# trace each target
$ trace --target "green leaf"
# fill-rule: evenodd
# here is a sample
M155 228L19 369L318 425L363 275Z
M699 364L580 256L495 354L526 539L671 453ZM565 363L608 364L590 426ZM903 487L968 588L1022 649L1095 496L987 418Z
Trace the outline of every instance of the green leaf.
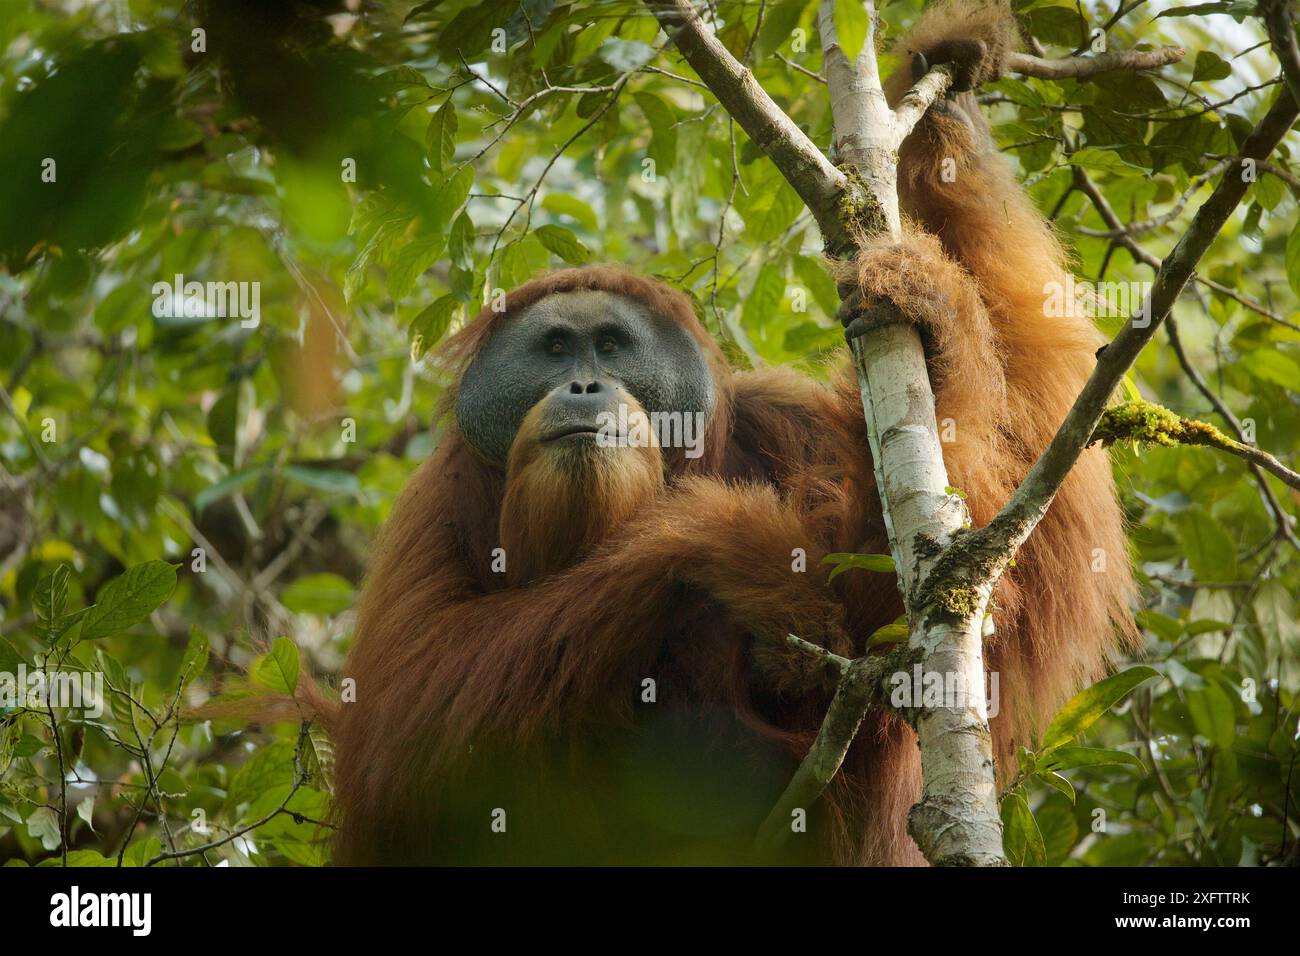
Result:
M357 495L361 489L356 475L350 472L337 469L328 469L312 468L290 464L283 469L286 476L321 491L350 495Z
M1286 241L1284 257L1285 269L1290 286L1296 294L1300 296L1300 229L1292 229Z
M832 580L840 574L851 569L858 569L882 573L894 573L896 569L892 556L885 554L832 553L825 556L821 564L833 565L833 569L827 580Z
M155 837L150 837L131 844L123 856L123 865L134 867L144 867L147 863L161 852L161 841Z
M261 477L266 471L266 465L256 465L229 475L199 492L194 499L193 507L196 514L201 512L209 505L251 484Z
M454 157L456 136L458 129L458 121L451 95L448 96L441 107L434 113L426 130L426 151L431 167L435 172L444 173L450 166Z
M745 175L749 183L750 194L747 198L742 194L737 197L736 205L746 225L747 241L754 243L766 242L778 238L795 220L804 207L794 191L769 162L764 161L758 176Z
M672 170L676 160L678 140L676 115L664 99L653 93L642 91L634 94L634 98L650 125L652 137L646 154L655 161L656 174L663 174Z
M459 301L452 295L448 294L441 297L418 314L412 321L410 326L412 359L418 360L424 352L442 339L460 307Z
M300 577L285 589L280 598L285 606L296 613L306 613L322 615L336 614L351 608L355 601L355 591L351 583L339 575L330 573L320 573Z
M297 688L299 672L299 654L297 646L286 637L280 637L274 641L269 652L256 659L250 668L250 678L256 683L275 692L291 696Z
M55 641L63 632L61 625L67 598L70 569L67 564L61 564L52 572L40 579L33 595L33 609L39 627L47 641Z
M116 859L106 857L94 850L83 849L70 851L67 856L67 866L80 868L97 867L116 867Z
M133 566L99 590L94 606L88 610L82 620L80 639L91 640L123 632L144 620L170 597L176 585L176 565L156 560Z
M1073 785L1064 777L1052 770L1041 769L1036 776L1039 780L1052 787L1067 797L1073 804L1076 800L1076 795Z
M467 212L463 210L453 223L447 243L448 255L453 265L468 270L473 268L474 260L474 226ZM544 200L543 207L547 206Z
M474 180L474 169L466 164L441 186L435 198L431 228L433 232L439 232L449 224L465 202L472 188Z
M442 256L446 242L446 236L441 233L434 235L420 235L404 246L392 257L387 274L389 296L395 300L403 298L409 293L419 278Z
M1300 363L1279 351L1263 348L1247 353L1241 360L1241 364L1247 368L1254 377L1272 383L1288 389L1295 389L1300 383ZM1235 561L1231 566L1235 569Z
M1079 693L1064 706L1048 727L1038 752L1040 758L1061 747L1081 734L1106 712L1140 684L1158 675L1156 669L1146 666L1137 666L1120 672L1097 683Z
M226 803L228 809L233 815L243 804L250 804L262 795L275 788L291 786L294 778L294 745L284 740L276 740L253 753L235 773L227 790Z
M1014 866L1042 866L1045 862L1045 850L1042 835L1022 792L1018 790L1003 798L1001 809L1003 827L1004 851L1009 863Z
M1075 151L1068 158L1068 162L1072 165L1091 170L1102 172L1109 172L1124 176L1131 176L1135 170L1142 168L1124 161L1112 150L1096 148L1086 148Z
M1193 73L1193 81L1214 80L1224 79L1232 75L1231 65L1209 50L1203 50L1197 53Z
M548 193L541 203L543 209L554 214L569 216L585 229L594 232L598 232L598 222L596 214L590 205L580 199L564 193Z
M842 50L851 62L861 53L865 44L868 28L867 14L864 5L858 0L834 0L833 19L836 37Z
M1232 745L1236 736L1236 723L1234 706L1227 693L1217 683L1210 681L1200 691L1189 691L1187 695L1187 706L1197 732L1218 746L1226 748Z
M1245 17L1253 13L1255 7L1253 3L1242 0L1221 0L1221 2L1211 2L1171 7L1156 14L1156 18L1174 17L1205 16L1217 14L1231 15L1239 23L1243 21Z
M25 734L14 744L13 753L14 757L23 758L33 756L45 750L47 745L43 739L30 734Z
M61 836L58 816L53 809L41 805L27 818L27 829L30 836L40 841L43 848L48 851L53 851L61 846Z
M560 226L547 224L534 230L533 235L551 252L570 263L579 265L588 262L592 257L590 250L569 230Z
M1131 766L1145 772L1145 766L1137 756L1123 751L1098 748L1062 746L1045 755L1041 764L1041 770L1058 771L1088 766Z
M12 645L5 638L0 637L0 673L16 674L22 659Z
M182 686L187 686L206 669L209 656L209 642L202 630L196 624L191 626L190 637L181 664Z
M1174 517L1174 522L1188 562L1199 579L1206 581L1230 581L1236 578L1235 546L1226 529L1206 512L1198 509L1184 512Z
M742 306L741 322L744 328L753 332L760 332L764 326L772 324L783 299L785 288L785 282L779 266L768 262L759 271Z
M393 92L408 88L430 88L428 81L418 70L410 66L400 66L376 77L375 81L384 91Z
M598 57L620 72L626 73L638 69L655 58L655 49L646 43L615 38L609 38L602 43L598 51Z
M322 783L327 791L332 791L335 756L334 745L328 733L318 724L313 724L309 729L303 752L303 765L305 770Z

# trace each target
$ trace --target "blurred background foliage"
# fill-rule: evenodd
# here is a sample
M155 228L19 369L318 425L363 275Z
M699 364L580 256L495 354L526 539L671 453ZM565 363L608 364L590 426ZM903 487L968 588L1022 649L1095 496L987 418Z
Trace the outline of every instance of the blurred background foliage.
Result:
M223 688L292 686L299 667L336 674L352 631L351 609L370 541L407 476L438 440L433 411L446 382L429 350L492 293L569 262L620 261L686 290L735 363L792 363L819 375L841 339L815 227L789 187L676 56L645 7L630 0L434 0L426 3L106 0L0 0L0 672L47 664L105 673L111 691L103 714L0 707L0 858L10 862L135 863L227 839L181 864L314 864L327 860L328 740L295 724L253 732L233 721L186 723L181 713ZM1040 839L1021 858L1051 864L1295 863L1300 838L1296 735L1298 539L1281 530L1300 508L1295 494L1270 478L1267 496L1243 462L1201 449L1161 448L1115 454L1144 588L1138 615L1159 680L1150 680L1090 730L1087 742L1132 753L1146 767L1102 766L1066 771L1072 786L1027 788ZM1155 257L1169 251L1209 187L1180 200L1219 156L1231 156L1278 92L1277 67L1249 3L1128 3L1030 0L1016 4L1027 36L1053 57L1072 53L1100 26L1111 49L1181 43L1187 58L1157 74L1055 82L1011 76L983 90L999 145L1075 253L1080 278L1145 281L1153 274L1124 243L1086 234L1108 228L1077 179L1082 171L1124 223L1155 219L1136 244ZM1300 438L1300 252L1294 134L1260 174L1176 311L1184 360L1163 332L1137 365L1143 395L1224 427L1227 408L1257 442L1295 467ZM812 1L716 2L719 36L817 143L830 141ZM209 315L155 317L153 284L184 280L260 283L260 324ZM916 18L920 2L899 0L883 8L892 37Z

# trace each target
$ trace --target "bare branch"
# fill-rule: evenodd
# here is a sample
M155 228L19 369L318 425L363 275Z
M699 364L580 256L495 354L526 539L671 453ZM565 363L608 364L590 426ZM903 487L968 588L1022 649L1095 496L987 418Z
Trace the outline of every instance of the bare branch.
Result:
M903 667L911 652L906 649L889 654L858 658L850 661L791 635L787 639L798 648L843 667L843 673L816 739L788 785L759 829L755 844L762 850L776 850L786 844L794 831L792 827L795 811L811 809L838 771L869 707L874 702L887 703L889 694L885 682L889 675Z
M1023 75L1052 80L1068 79L1085 80L1107 73L1118 71L1137 71L1158 68L1181 60L1185 55L1184 48L1171 46L1148 51L1129 50L1108 52L1089 56L1075 56L1058 59L1050 59L1023 53L1010 53L1003 62L1005 70Z

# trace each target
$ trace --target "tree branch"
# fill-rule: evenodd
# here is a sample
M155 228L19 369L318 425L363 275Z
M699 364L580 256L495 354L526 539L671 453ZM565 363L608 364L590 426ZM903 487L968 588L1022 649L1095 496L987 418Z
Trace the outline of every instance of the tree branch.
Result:
M770 158L812 212L828 244L846 242L839 210L840 199L849 187L848 180L766 93L748 68L735 59L710 30L687 0L646 0L664 30L707 87L752 140Z
M1200 260L1246 192L1250 182L1230 169L1195 215L1187 231L1161 263L1143 312L1150 318L1138 323L1131 318L1111 343L1102 350L1097 365L1054 438L1003 509L988 525L965 536L960 549L954 548L942 555L935 582L927 582L927 587L953 586L956 582L997 578L1044 514L1071 468L1089 442L1113 391L1172 308ZM1242 158L1263 160L1276 148L1300 114L1289 90L1282 90L1258 128L1250 134L1242 148Z
M1227 452L1269 471L1289 486L1300 490L1300 475L1288 468L1272 455L1256 447L1233 440L1208 423L1182 417L1162 406L1147 402L1129 401L1107 409L1093 433L1093 440L1108 445L1118 441L1131 440L1168 446L1181 444L1211 447Z
M1084 192L1109 228L1118 231L1121 237L1116 241L1130 252L1136 262L1141 262L1158 271L1161 265L1160 260L1140 247L1124 229L1120 218L1082 168L1075 167L1072 188ZM1190 361L1183 347L1175 318L1171 312L1164 323L1172 347L1181 367L1193 384L1209 401L1244 445L1245 433L1239 421L1222 400L1216 395ZM1251 462L1251 468L1265 505L1274 518L1279 534L1284 537L1295 547L1300 548L1300 541L1293 528L1293 520L1282 506L1258 465ZM1220 288L1217 283L1211 283L1197 275L1192 277L1214 288ZM1224 289L1225 293L1238 297L1230 290ZM1288 324L1278 316L1277 321Z
M887 655L863 657L850 661L790 634L788 642L810 655L826 661L841 670L841 678L815 741L790 782L759 829L755 844L762 850L775 850L784 845L791 832L793 816L796 811L807 810L818 800L839 769L869 707L873 702L888 705L889 689L886 682L894 672L904 667L912 652L905 648Z
M1011 53L1002 61L1006 71L1048 80L1072 79L1085 80L1114 71L1137 71L1158 68L1181 60L1185 54L1184 48L1172 46L1148 51L1129 50L1108 52L1090 56L1074 56L1058 59L1052 59L1016 52Z
M983 619L995 582L1013 552L1044 512L1065 473L1038 476L1021 499L1039 497L1042 504L1017 521L1015 534L997 528L987 535L1004 549L992 559L971 563L970 534L957 535L969 518L963 502L949 491L924 353L915 326L898 321L851 340L884 520L911 626L910 647L927 669L950 675L966 690L961 701L916 712L925 793L910 815L909 830L928 859L935 864L996 865L1004 863L984 687ZM897 153L903 139L952 81L948 67L933 69L891 111L882 88L875 52L875 7L866 2L869 30L861 54L850 63L836 37L833 0L822 0L819 11L824 73L831 100L836 155L852 177L833 166L757 84L752 74L725 49L685 0L646 0L673 42L711 91L785 176L817 218L830 256L843 259L855 255L859 238L880 233L902 238L897 191ZM788 835L789 811L811 802L835 773L870 701L863 683L874 658L849 663L817 740L762 829L760 839L769 846ZM1182 57L1173 48L1144 57L1122 54L1074 58L1055 68L1036 57L1016 59L1017 68L1032 73L1055 69L1058 76L1086 77L1109 70L1142 68ZM1194 249L1180 245L1169 258L1166 283L1181 288L1180 272ZM1074 434L1065 430L1055 444L1077 445ZM1101 410L1100 401L1083 436L1089 438ZM1080 443L1064 465L1066 471L1083 448ZM1128 352L1117 348L1117 363Z

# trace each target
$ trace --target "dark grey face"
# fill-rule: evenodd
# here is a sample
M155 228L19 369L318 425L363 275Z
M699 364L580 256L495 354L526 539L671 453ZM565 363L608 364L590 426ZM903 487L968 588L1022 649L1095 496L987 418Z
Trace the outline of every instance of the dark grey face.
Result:
M711 413L715 401L714 386L704 355L695 339L674 321L656 315L635 300L602 291L580 290L551 295L508 319L471 364L461 381L456 411L458 427L472 445L490 460L504 464L521 422L532 407L552 394L545 412L542 439L584 431L599 411L612 410L619 387L632 395L647 412Z

